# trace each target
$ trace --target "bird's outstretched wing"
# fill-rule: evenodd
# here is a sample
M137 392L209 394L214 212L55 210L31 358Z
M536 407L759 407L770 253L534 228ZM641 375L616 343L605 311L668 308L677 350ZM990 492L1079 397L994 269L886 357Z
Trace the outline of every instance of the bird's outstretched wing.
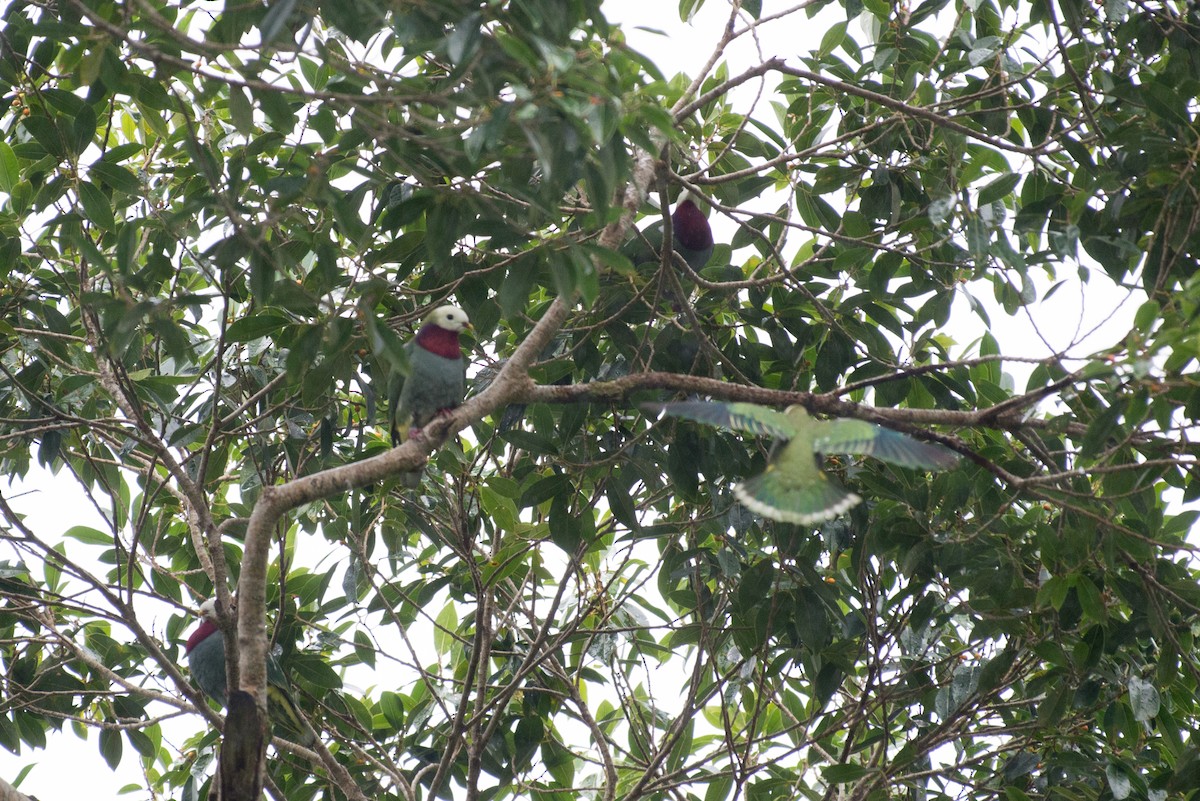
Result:
M786 415L768 408L748 403L724 403L705 401L683 401L663 404L643 404L642 408L647 411L658 412L699 422L760 435L790 439L798 433L794 424Z
M867 455L898 466L928 469L946 469L955 465L959 457L953 451L938 444L922 442L904 434L861 420L843 418L822 422L813 442L814 449L822 453L841 453Z

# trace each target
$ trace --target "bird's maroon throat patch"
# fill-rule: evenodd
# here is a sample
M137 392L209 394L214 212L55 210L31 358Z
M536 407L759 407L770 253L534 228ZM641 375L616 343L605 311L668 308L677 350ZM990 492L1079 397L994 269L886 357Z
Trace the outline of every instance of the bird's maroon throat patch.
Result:
M433 323L426 323L419 330L416 336L416 343L427 351L447 359L457 359L462 357L458 332L447 330Z

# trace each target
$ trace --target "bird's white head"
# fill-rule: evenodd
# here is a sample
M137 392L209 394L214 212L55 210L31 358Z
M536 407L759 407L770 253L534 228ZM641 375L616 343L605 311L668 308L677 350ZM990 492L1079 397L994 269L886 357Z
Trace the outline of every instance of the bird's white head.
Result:
M200 617L205 620L215 623L219 623L219 616L218 611L219 605L219 601L216 597L205 600L198 608Z
M468 316L461 308L451 305L444 305L434 309L427 317L425 321L452 332L458 332L471 327Z

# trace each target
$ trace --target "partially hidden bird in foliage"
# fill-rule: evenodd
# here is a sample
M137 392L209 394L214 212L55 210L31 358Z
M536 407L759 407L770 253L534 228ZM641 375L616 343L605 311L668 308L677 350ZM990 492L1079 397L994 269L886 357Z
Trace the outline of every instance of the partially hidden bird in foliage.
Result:
M185 643L185 651L191 676L202 692L225 708L228 703L224 639L219 627L217 598L205 600L198 609L202 621ZM316 734L297 706L282 668L273 654L267 654L267 682L268 714L274 726L276 734L304 745L309 745L315 741Z
M681 256L695 272L706 266L714 251L714 239L710 223L686 190L680 197L671 215L672 241L673 250ZM636 232L624 252L635 265L660 260L664 237L663 225L660 219L640 232Z
M756 404L685 401L663 404L645 404L644 409L721 427L787 440L774 450L765 472L735 485L734 494L743 505L766 518L804 525L815 525L840 515L860 502L860 496L847 490L823 471L819 454L840 453L871 456L898 466L939 470L952 467L958 461L958 455L944 446L919 441L909 436L862 420L843 418L828 420L812 418L802 406L792 406L782 413Z
M394 369L389 378L389 423L392 445L396 446L413 436L419 436L422 429L436 417L450 412L462 403L466 387L466 365L459 340L459 332L472 327L466 314L460 307L444 305L436 308L428 315L413 339L404 346L409 368L407 376ZM401 477L407 486L415 487L420 483L421 471L413 471Z

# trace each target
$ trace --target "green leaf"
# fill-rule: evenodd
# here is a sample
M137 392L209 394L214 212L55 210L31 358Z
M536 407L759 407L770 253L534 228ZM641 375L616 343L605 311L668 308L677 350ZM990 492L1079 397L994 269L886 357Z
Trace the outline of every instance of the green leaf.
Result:
M263 44L268 44L274 41L289 23L298 4L298 0L275 0L270 5L266 14L263 18L260 27Z
M556 787L565 789L574 787L575 779L575 759L573 754L552 739L545 739L541 745L541 755L543 764L553 778Z
M613 516L631 530L635 531L639 529L640 525L637 519L636 509L632 501L631 487L623 486L623 481L618 481L615 475L610 479L605 488L605 496L608 501L610 510Z
M226 332L226 339L231 342L249 342L265 337L283 328L292 322L289 318L280 314L269 312L262 312L257 314L240 318L231 323Z
M114 772L118 767L121 760L123 748L123 741L120 730L115 729L101 729L99 736L99 751L107 764Z
M97 116L91 105L84 104L75 115L72 124L71 139L72 152L77 156L82 155L95 137L97 125Z
M355 654L360 663L374 669L377 662L377 653L374 645L367 634L361 630L356 630L354 636L354 642ZM361 601L365 594L366 588L364 585L362 592L349 596L357 600Z
M260 244L252 250L250 257L250 286L252 295L261 306L270 302L275 288L277 268L273 252L264 249L264 245Z
M138 753L139 755L148 760L153 760L157 754L157 748L154 742L145 732L135 729L127 729L126 735L130 743Z
M310 655L297 655L288 665L296 677L301 679L313 686L323 690L338 690L342 685L341 679L337 672L322 658Z
M483 39L480 24L481 16L476 12L465 15L456 25L447 38L447 54L452 64L459 66L463 65L475 56Z
M1101 594L1095 583L1083 575L1077 576L1073 584L1081 607L1085 616L1096 623L1103 623L1108 619L1107 611Z
M15 185L11 194L11 199L10 204L13 211L18 214L24 214L29 211L33 197L32 185L27 181L22 180Z
M290 103L282 92L254 87L248 89L259 107L266 115L274 131L281 133L290 133L295 125L295 113Z
M550 499L570 492L571 486L570 481L564 476L560 474L554 474L536 480L524 489L518 504L521 508L539 505Z
M55 122L46 116L38 115L32 115L22 118L22 125L30 134L45 150L49 154L55 158L60 160L66 157L66 146L61 132Z
M92 545L106 546L110 546L114 544L114 537L111 533L107 533L87 526L79 525L68 528L63 534L64 536L72 539Z
M679 18L683 21L690 22L698 11L704 6L704 0L679 0L679 9L678 7Z
M607 267L617 273L624 275L636 275L636 269L629 257L619 251L588 244L581 245L581 250L603 267Z
M247 135L255 132L253 109L250 98L248 97L245 89L239 86L230 86L228 103L230 118L235 128L241 133Z
M1145 723L1150 721L1158 715L1161 703L1160 694L1151 682L1142 679L1138 677L1131 677L1128 681L1129 701L1136 721Z
M458 615L454 604L451 600L445 604L437 616L433 633L434 648L438 655L444 657L450 654L458 641L454 635L458 626Z
M514 761L518 767L526 768L530 763L530 758L542 742L545 736L545 727L541 718L534 715L528 715L519 720L513 732L514 750Z
M844 19L836 22L828 27L822 37L818 53L819 56L827 56L831 54L840 46L846 35L848 24Z
M108 199L100 189L90 182L81 182L78 187L79 197L85 216L96 225L105 230L112 230L115 226L115 220L112 208Z
M20 171L19 162L12 148L6 143L0 141L0 190L10 195L20 179Z
M977 203L980 207L1003 199L1009 197L1016 186L1021 181L1022 175L1015 173L1009 173L998 178L988 184L980 190Z
M568 555L574 555L583 541L580 518L571 512L565 496L557 495L552 502L549 517L549 528L551 540Z
M61 456L61 449L63 434L61 429L55 428L42 432L38 449L38 461L41 466L55 469Z
M405 710L404 705L399 695L394 692L385 690L381 693L379 704L382 712L389 725L398 731L403 728L405 717Z
M141 191L141 183L135 175L123 166L103 159L95 161L87 168L91 179L99 181L116 191L128 193L137 193Z
M1153 300L1147 300L1141 304L1135 314L1134 321L1135 327L1144 334L1149 334L1155 323L1160 319L1162 312L1160 304Z
M1101 412L1088 426L1079 448L1080 456L1087 457L1098 455L1108 444L1122 436L1121 428L1117 424L1123 414L1125 406L1124 401L1119 401Z
M1121 764L1110 762L1105 769L1105 775L1114 799L1121 801L1130 795L1133 788L1131 779L1127 770Z
M502 314L507 318L521 313L527 305L530 293L535 283L537 275L537 265L533 259L527 258L522 258L515 261L509 270L505 280L500 287L498 297Z
M1045 727L1052 727L1062 718L1066 711L1071 695L1072 689L1067 683L1060 683L1049 691L1037 708L1037 717L1039 724Z
M868 768L857 764L848 763L831 765L822 769L822 776L831 784L845 784L860 780L870 772Z
M516 505L513 500L497 492L491 486L481 486L479 490L480 494L480 504L484 513L490 517L499 531L514 532L519 530L518 518Z
M713 778L709 783L704 796L704 801L725 801L730 798L733 790L733 777L726 775L721 775Z

